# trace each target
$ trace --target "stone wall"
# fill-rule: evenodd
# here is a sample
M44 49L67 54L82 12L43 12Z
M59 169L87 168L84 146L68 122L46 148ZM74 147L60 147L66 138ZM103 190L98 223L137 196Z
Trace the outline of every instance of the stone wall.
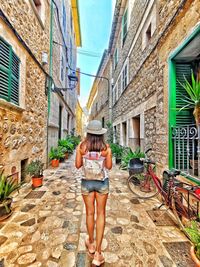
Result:
M141 128L144 128L144 132L140 132L144 134L145 146L152 142L154 151L155 159L158 163L159 167L159 171L163 170L168 164L168 77L169 70L168 61L169 57L176 47L180 45L189 34L191 34L195 27L200 21L200 2L188 0L184 1L179 0L173 1L154 1L157 19L156 25L156 29L145 48L142 47L142 32L145 26L145 13L147 10L146 1L138 1L136 0L134 4L131 23L129 27L129 31L124 45L120 52L120 56L117 68L113 73L114 81L116 81L125 60L129 54L129 83L127 87L113 107L112 113L113 115L113 124L119 126L123 121L127 121L131 118L139 115L142 117L141 124ZM153 9L153 5L146 19L147 21ZM133 43L132 50L129 49ZM144 21L142 26L142 17Z
M76 69L76 51L73 24L71 28L71 1L69 0L61 1L63 0L57 0L55 1L59 11L59 19L58 19L56 9L54 9L53 28L53 41L54 39L53 48L53 76L55 87L62 88L69 88L73 86L69 82L68 76L71 72L69 66L74 69ZM52 147L56 147L58 143L59 135L59 106L63 107L61 117L62 117L61 130L61 138L65 138L67 134L71 132L74 127L75 129L75 116L77 97L77 92L75 88L71 90L63 90L59 93L52 93L51 96L50 114L49 118L48 145L48 151ZM65 27L63 27L63 20L64 12L63 7L65 5L66 23ZM59 26L59 20L61 25L61 30ZM62 40L64 35L65 40L66 41ZM61 31L64 32L62 37ZM63 72L63 76L62 78L61 72ZM70 40L73 42L70 44Z
M34 61L33 57L29 54L6 24L0 19L0 36L10 44L20 60L20 84L19 107L0 98L0 166L5 170L5 174L11 174L12 167L15 167L17 172L19 172L19 180L21 175L21 167L24 168L26 163L33 159L40 158L45 164L46 160L47 144L46 145L47 136L47 97L45 93L45 88L46 76L39 65ZM49 53L49 41L50 9L48 1L43 1L45 18L42 24L29 1L14 1L1 0L0 7L14 28L28 46L33 54L41 64L42 51ZM44 68L48 71L48 65Z

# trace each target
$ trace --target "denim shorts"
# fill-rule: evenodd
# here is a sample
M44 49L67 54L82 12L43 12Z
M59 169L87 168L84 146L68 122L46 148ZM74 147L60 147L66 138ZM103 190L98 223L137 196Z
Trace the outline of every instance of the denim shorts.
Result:
M107 178L101 181L97 180L90 180L82 179L81 182L81 192L83 195L87 195L91 192L98 192L100 194L108 194L109 192L109 179Z

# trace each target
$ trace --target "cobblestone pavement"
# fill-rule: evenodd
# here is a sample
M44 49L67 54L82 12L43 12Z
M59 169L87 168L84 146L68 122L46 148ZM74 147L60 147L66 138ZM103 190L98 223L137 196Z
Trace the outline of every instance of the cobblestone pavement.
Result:
M23 266L37 267L41 266L56 267L56 266L71 267L75 266L82 267L86 267L91 266L91 261L86 252L84 244L84 240L86 235L85 218L85 213L80 192L80 172L73 168L73 161L68 160L66 163L62 163L58 169L49 169L45 171L45 177L44 184L40 189L31 190L30 184L23 187L15 198L13 203L14 211L10 218L0 224L0 266ZM176 265L168 253L163 242L186 241L184 235L174 226L156 226L145 210L150 210L160 203L156 199L145 201L133 200L132 195L129 191L126 184L127 173L123 171L119 171L118 168L114 168L110 173L110 194L107 207L107 221L105 231L105 237L103 241L103 246L106 262L103 266L135 267L149 267L162 266L166 267L177 266L189 266L187 265ZM32 191L34 192L34 196L27 195Z

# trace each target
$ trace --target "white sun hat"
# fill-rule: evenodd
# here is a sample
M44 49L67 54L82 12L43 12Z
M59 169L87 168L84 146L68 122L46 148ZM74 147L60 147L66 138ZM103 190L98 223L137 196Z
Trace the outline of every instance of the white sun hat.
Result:
M107 131L107 129L106 128L102 128L102 125L100 121L96 120L93 120L89 122L86 129L86 132L92 134L98 135L102 135L106 133Z

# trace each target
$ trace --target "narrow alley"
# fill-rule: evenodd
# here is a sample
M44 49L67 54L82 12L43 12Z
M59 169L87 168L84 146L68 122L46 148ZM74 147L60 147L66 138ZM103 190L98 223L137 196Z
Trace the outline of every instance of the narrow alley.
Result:
M115 267L200 267L200 0L10 0L0 0L0 267L88 267L92 266ZM96 236L92 236L95 223L97 227Z
M75 159L71 158L56 169L47 169L45 172L45 178L43 187L31 191L31 184L27 184L20 190L20 194L14 198L13 208L13 212L10 218L0 224L0 244L1 248L0 252L1 266L10 267L24 266L35 267L39 266L58 267L87 267L91 266L91 260L86 252L84 241L86 236L85 215L82 198L80 191L80 183L81 173L73 167ZM147 213L154 207L160 205L157 199L145 201L134 199L126 184L127 172L119 170L116 166L110 173L111 179L110 190L110 194L107 207L107 219L105 231L105 237L103 241L103 249L105 256L106 262L103 266L134 267L132 266L149 267L162 266L166 267L179 266L194 266L189 256L189 244L186 238L168 217L164 217L161 224L167 226L156 226ZM170 242L179 242L178 250L170 250Z

